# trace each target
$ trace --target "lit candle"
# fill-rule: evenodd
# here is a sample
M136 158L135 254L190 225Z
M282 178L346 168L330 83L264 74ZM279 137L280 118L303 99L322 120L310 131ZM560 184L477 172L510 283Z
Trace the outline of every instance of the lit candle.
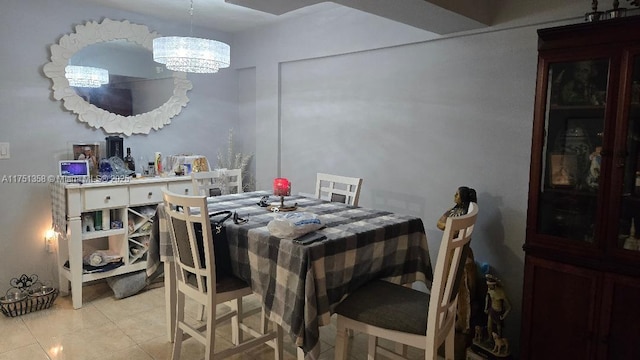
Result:
M274 195L277 196L286 196L290 195L291 189L291 184L288 179L284 178L277 178L275 179L274 180L273 187Z

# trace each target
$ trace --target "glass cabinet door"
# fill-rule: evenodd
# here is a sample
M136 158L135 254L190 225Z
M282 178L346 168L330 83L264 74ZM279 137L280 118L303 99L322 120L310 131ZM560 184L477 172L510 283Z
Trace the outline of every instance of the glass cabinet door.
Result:
M588 245L596 242L596 216L600 206L599 191L600 184L601 152L603 147L609 64L606 58L580 61L551 63L548 68L547 101L544 116L545 136L541 155L542 167L538 203L537 225L538 233Z
M632 251L640 251L640 240L636 239L640 236L640 56L634 56L632 63L630 89L626 90L631 94L627 97L629 102L627 114L626 149L626 157L619 166L624 167L624 172L622 188L622 199L620 209L617 247Z

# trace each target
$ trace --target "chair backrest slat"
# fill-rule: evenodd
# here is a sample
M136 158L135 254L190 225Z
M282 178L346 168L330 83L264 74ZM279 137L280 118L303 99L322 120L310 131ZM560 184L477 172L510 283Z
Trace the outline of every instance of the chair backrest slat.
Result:
M342 202L348 205L358 206L360 192L363 180L362 178L349 177L322 173L317 173L315 193L316 198L336 202Z
M214 196L229 193L243 193L242 178L242 173L241 169L215 169L215 170L200 172L195 172L191 173L191 176L195 194L199 195Z

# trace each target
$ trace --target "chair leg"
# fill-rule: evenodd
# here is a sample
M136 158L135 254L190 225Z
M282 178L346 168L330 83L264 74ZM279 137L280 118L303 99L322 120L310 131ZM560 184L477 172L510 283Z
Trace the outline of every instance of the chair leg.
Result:
M216 305L208 298L209 302L208 306L210 310L206 319L206 333L205 360L214 360L216 333L215 333L217 313L216 309Z
M183 331L180 325L184 320L184 314L185 298L184 294L179 293L176 297L175 321L174 332L174 339L172 351L172 359L180 359L182 341L184 336Z
M261 320L260 329L263 334L267 333L268 329L268 321L266 317L266 313L264 309L264 306L262 306L261 311Z
M377 337L372 335L368 335L368 344L367 359L370 360L375 360L376 355L378 338Z
M335 354L334 353L335 360L346 360L348 353L348 343L349 339L348 332L349 329L345 328L342 319L338 316L336 327Z
M244 322L243 313L243 306L242 299L235 299L230 302L230 307L231 305L232 311L236 311L236 315L231 318L232 338L232 343L237 346L243 342L243 332L240 328L240 322Z
M276 332L276 337L272 340L274 344L274 352L275 360L283 360L283 331L281 326L274 323L274 330L272 330ZM268 329L269 321L266 316L266 313L263 305L261 308L261 314L260 333L265 334L270 330Z
M274 352L275 354L274 359L277 360L284 360L283 353L283 331L281 326L276 324L274 324L276 333L276 338L274 339L275 347ZM263 318L264 320L264 315Z
M176 297L177 292L176 287L176 270L175 263L171 261L164 262L165 282L165 297L166 301L165 310L166 321L169 323L167 327L167 335L170 342L174 342L176 319L176 306L177 302Z
M396 342L395 345L395 352L399 354L404 357L406 357L408 352L408 346L405 344L400 343Z
M454 360L455 356L455 327L451 325L451 329L448 333L445 339L445 360Z
M427 344L425 351L425 360L438 360L439 358L438 354L437 356L438 350L439 349L430 344Z
M305 358L305 354L302 348L300 347L295 348L297 349L297 360L304 360Z

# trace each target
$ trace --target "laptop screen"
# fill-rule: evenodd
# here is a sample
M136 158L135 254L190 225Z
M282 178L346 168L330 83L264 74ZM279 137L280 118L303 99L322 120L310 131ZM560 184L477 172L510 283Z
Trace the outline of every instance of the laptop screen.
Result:
M88 160L66 160L59 162L59 175L63 176L78 177L89 176L89 167Z

